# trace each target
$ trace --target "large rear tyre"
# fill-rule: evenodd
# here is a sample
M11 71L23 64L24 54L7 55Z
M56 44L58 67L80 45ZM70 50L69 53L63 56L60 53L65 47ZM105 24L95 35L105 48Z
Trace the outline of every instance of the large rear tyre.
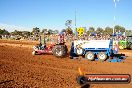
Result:
M132 51L132 44L130 44L130 48Z
M120 50L123 50L124 48L121 44L119 47Z
M67 55L67 47L63 45L57 45L53 47L52 51L54 56L59 57L63 57Z
M97 58L102 61L105 61L107 57L107 56L105 52L101 52L97 54Z
M85 56L85 60L86 59L91 61L95 59L94 57L94 53L93 53L89 51L90 52L86 52Z

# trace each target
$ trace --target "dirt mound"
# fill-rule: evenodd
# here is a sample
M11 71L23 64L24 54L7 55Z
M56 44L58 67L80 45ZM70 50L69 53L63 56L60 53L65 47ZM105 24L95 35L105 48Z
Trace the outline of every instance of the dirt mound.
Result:
M131 67L132 62L131 58L127 59L123 62L119 63L101 62L95 61L93 62L85 60L70 60L69 57L63 58L57 58L52 55L40 55L32 56L31 53L32 49L27 47L30 47L34 44L33 43L25 42L13 41L9 41L3 40L5 41L0 41L0 87L30 87L49 88L80 88L80 87L76 82L76 78L79 73L78 70L79 66L85 73L92 74L115 74L113 73L120 74L124 74L126 73L132 75L132 70L131 72L132 67L132 65ZM132 88L132 83L128 84L102 84L92 84L91 83L90 88ZM131 53L132 51L129 51L125 50L125 52L127 52ZM85 86L85 88L88 88L88 86ZM7 44L5 46L5 43L9 43ZM22 44L22 46L19 45ZM13 44L15 45L10 45ZM26 47L23 46L28 46Z

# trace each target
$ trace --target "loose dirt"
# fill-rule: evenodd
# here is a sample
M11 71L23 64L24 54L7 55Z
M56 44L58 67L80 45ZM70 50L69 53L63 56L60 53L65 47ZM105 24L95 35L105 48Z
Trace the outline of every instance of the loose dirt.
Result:
M37 44L39 42L23 41L16 41L0 40L0 88L3 87L3 88L12 87L22 87L26 88L30 87L47 88L81 88L76 82L76 77L79 75L78 68L81 68L82 71L88 74L128 74L132 75L132 51L130 50L122 50L118 53L126 53L127 57L125 61L123 62L118 63L102 62L97 61L77 60L72 60L68 58L70 57L62 58L57 58L52 55L40 55L32 56L32 53L31 55L33 45ZM132 83L128 84L92 84L89 86L81 87L84 88L132 88Z

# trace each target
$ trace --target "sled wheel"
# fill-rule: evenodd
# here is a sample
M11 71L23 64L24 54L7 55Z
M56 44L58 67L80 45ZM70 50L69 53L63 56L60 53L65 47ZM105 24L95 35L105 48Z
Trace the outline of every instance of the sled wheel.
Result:
M81 48L77 48L76 51L77 55L82 55L83 53L83 49Z
M94 60L94 54L93 53L89 51L90 52L86 52L85 56L85 60L86 59L91 61Z
M97 54L98 59L102 61L105 61L107 57L106 53L105 52L101 52Z

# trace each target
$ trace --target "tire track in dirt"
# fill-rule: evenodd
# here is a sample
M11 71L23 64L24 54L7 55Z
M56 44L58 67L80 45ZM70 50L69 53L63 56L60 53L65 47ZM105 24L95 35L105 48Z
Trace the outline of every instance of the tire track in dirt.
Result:
M126 59L123 64L123 62L119 63L101 62L96 61L92 62L85 60L71 60L67 57L62 59L61 58L57 58L51 55L42 55L32 56L31 53L32 49L30 48L22 47L25 46L33 46L29 44L28 43L19 47L18 47L20 43L16 44L16 46L14 45L1 45L1 42L0 45L0 80L6 81L7 80L14 80L8 83L0 84L0 87L30 87L49 88L80 88L80 87L76 82L76 77L78 74L78 67L80 67L83 71L84 72L90 74L101 73L99 74L107 73L111 74L112 73L128 73L132 75L131 68L132 60L130 59ZM112 85L110 84L106 84L108 85L102 84L92 84L91 83L90 88L131 88L132 86L131 82L130 84L121 84L123 85L117 84ZM14 44L17 42L13 43Z

